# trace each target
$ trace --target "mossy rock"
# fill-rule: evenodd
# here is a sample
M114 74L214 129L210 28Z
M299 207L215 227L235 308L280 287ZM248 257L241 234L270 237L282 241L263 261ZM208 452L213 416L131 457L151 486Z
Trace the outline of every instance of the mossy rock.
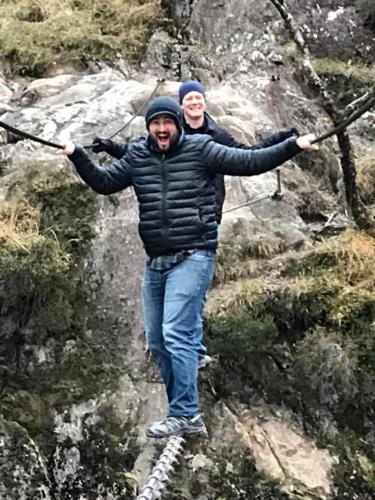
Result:
M360 196L365 203L369 205L371 204L375 204L375 156L372 154L366 154L359 157L357 161L357 184Z
M356 0L356 3L360 9L361 9L365 16L365 21L364 25L367 26L374 31L375 31L375 5L373 1L371 0Z
M338 499L345 498L360 498L369 499L374 497L375 493L375 462L369 458L364 449L363 440L359 440L353 433L348 432L339 434L336 440L335 445L335 449L338 456L338 460L334 470L333 476L336 487L336 494Z
M328 88L344 106L350 103L353 99L353 95L359 96L372 85L375 77L375 65L368 66L356 64L352 64L341 60L322 58L312 60L315 71L326 81Z
M126 500L134 499L138 485L132 473L126 472L133 468L135 460L139 452L139 448L136 444L136 435L129 430L129 422L118 422L114 416L111 407L103 404L99 409L99 413L82 420L82 438L78 443L73 443L68 439L58 445L62 456L74 446L79 455L79 468L71 479L68 475L59 485L59 494L61 498L77 498L83 495L94 498L98 497L100 493L104 491L109 495Z
M48 477L45 463L39 449L30 437L24 428L15 422L7 421L0 413L0 467L1 471L0 482L0 494L5 493L5 498L32 498L36 500L51 499L51 484Z
M264 231L264 225L256 221L240 218L222 228L222 232L221 239L217 254L216 270L215 275L215 283L223 283L243 278L251 274L257 266L256 259L266 259L281 253L286 250L287 244L277 231Z
M210 483L215 489L218 499L225 500L248 498L259 500L291 500L291 497L287 493L283 493L277 483L265 478L256 468L254 462L249 456L239 457L241 460L240 464L229 451L224 449L217 469L210 476ZM228 463L235 464L233 469L228 469Z
M62 351L59 356L60 361L59 365L55 370L45 388L46 394L55 395L55 405L62 405L83 400L91 399L102 392L109 387L115 390L117 381L122 371L119 366L105 362L105 353L97 346L93 346L80 339L73 339L62 345Z
M2 279L0 294L1 310L6 328L0 331L5 346L0 355L0 367L4 376L5 384L1 399L7 418L20 422L41 445L44 450L49 450L53 443L50 433L52 425L51 418L53 412L64 406L93 398L105 391L109 387L115 388L121 369L109 362L105 352L85 339L85 303L83 259L87 256L94 233L93 229L98 209L97 197L91 190L69 173L49 165L40 166L31 164L18 172L8 190L8 200L11 216L3 220L14 221L12 229L14 236L3 239L0 249L0 275ZM13 201L24 210L17 212L17 218L12 216L14 209ZM26 229L31 234L30 238L25 238Z
M334 193L338 193L339 186L339 182L342 176L340 162L333 142L328 142L330 143L320 145L319 150L315 152L313 156L305 152L295 157L294 161L299 165L306 175L313 175L315 179L319 179L321 184L320 187L327 191L329 190ZM306 209L304 211L306 215L317 213L321 213L325 209L329 209L323 205L328 203L323 197L317 196L312 200L305 200Z
M189 457L182 459L182 463L163 496L167 500L190 500L198 498L205 498L219 500L240 500L245 499L268 500L291 500L293 497L282 491L279 483L268 478L256 468L254 460L246 449L239 443L235 450L232 443L222 442L217 450L209 445L203 449L201 442L194 443L191 439L186 445ZM192 457L202 455L206 467L195 469L192 465ZM211 425L215 425L215 415L207 415L207 419L211 421Z
M359 438L365 439L370 430L375 402L375 391L372 381L375 376L375 340L374 329L375 307L375 240L365 233L350 229L338 237L333 238L311 250L276 262L278 273L275 280L266 284L249 279L225 288L215 301L208 305L206 336L210 351L218 355L219 363L211 368L215 390L219 396L233 397L248 404L256 393L271 403L283 404L303 415L306 427L316 437L330 440L334 434L324 430L319 414L327 413L338 431L349 429Z
M51 440L50 429L53 423L53 419L48 405L41 395L36 392L21 389L10 391L4 391L0 398L1 406L3 415L8 421L17 422L27 434L39 444L41 450L47 453L48 449L47 443Z

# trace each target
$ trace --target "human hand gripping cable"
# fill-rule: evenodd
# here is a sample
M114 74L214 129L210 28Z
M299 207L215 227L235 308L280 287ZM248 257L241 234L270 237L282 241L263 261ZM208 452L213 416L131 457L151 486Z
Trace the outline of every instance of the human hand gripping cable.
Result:
M316 135L314 134L308 134L306 135L300 136L296 138L296 142L298 146L302 149L311 150L318 150L319 148L315 143L314 145L314 141L316 141Z
M68 156L73 154L75 150L75 144L72 142L67 142L64 148L60 149L58 149L56 153L60 155L63 155Z

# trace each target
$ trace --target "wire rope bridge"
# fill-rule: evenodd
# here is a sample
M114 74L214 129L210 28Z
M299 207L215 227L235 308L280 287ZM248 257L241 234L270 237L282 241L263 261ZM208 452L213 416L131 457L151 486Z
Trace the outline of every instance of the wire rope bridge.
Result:
M171 475L174 471L174 464L176 464L182 452L185 441L182 436L174 436L169 438L167 443L159 459L151 472L145 485L142 489L140 494L138 495L137 500L155 500L161 498L163 489L167 486L171 478Z

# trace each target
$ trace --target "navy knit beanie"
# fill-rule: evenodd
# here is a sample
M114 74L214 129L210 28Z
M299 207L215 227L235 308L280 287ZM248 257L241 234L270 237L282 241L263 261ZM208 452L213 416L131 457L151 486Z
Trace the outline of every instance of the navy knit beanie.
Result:
M181 104L185 96L190 92L194 91L199 93L205 96L205 92L204 88L201 83L195 80L185 80L181 85L179 89L179 98L180 104Z
M146 112L145 118L147 130L151 121L151 120L161 115L167 115L172 117L176 123L177 127L181 132L182 126L182 115L180 106L176 100L170 97L166 96L161 96L155 98L150 102Z

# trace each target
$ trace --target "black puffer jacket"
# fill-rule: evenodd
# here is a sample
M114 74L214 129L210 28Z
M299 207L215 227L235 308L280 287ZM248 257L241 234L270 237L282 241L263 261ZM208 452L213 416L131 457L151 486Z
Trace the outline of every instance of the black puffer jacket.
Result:
M215 249L217 245L217 228L215 208L215 186L214 179L217 174L240 175L257 175L272 169L291 158L301 151L293 137L282 143L262 150L252 151L230 148L217 144L208 135L200 135L182 136L179 142L166 152L155 150L152 141L148 140L129 144L126 152L122 157L104 168L96 165L83 148L77 146L75 151L70 157L83 180L100 194L109 194L117 192L129 186L133 186L139 203L140 220L139 225L139 233L148 256L156 256L168 254L183 250L200 249Z
M290 137L299 135L297 129L284 130L273 134L262 141L254 145L246 145L236 141L232 135L223 128L218 125L206 112L205 115L204 124L199 128L191 128L184 119L183 124L184 130L186 135L204 134L211 136L215 142L231 147L247 150L255 150L268 147L279 143ZM221 223L223 206L225 197L225 184L223 175L217 174L215 178L216 194L216 219L219 224ZM101 141L105 146L105 151L112 156L119 159L127 152L128 144L115 142L111 140L107 139Z

